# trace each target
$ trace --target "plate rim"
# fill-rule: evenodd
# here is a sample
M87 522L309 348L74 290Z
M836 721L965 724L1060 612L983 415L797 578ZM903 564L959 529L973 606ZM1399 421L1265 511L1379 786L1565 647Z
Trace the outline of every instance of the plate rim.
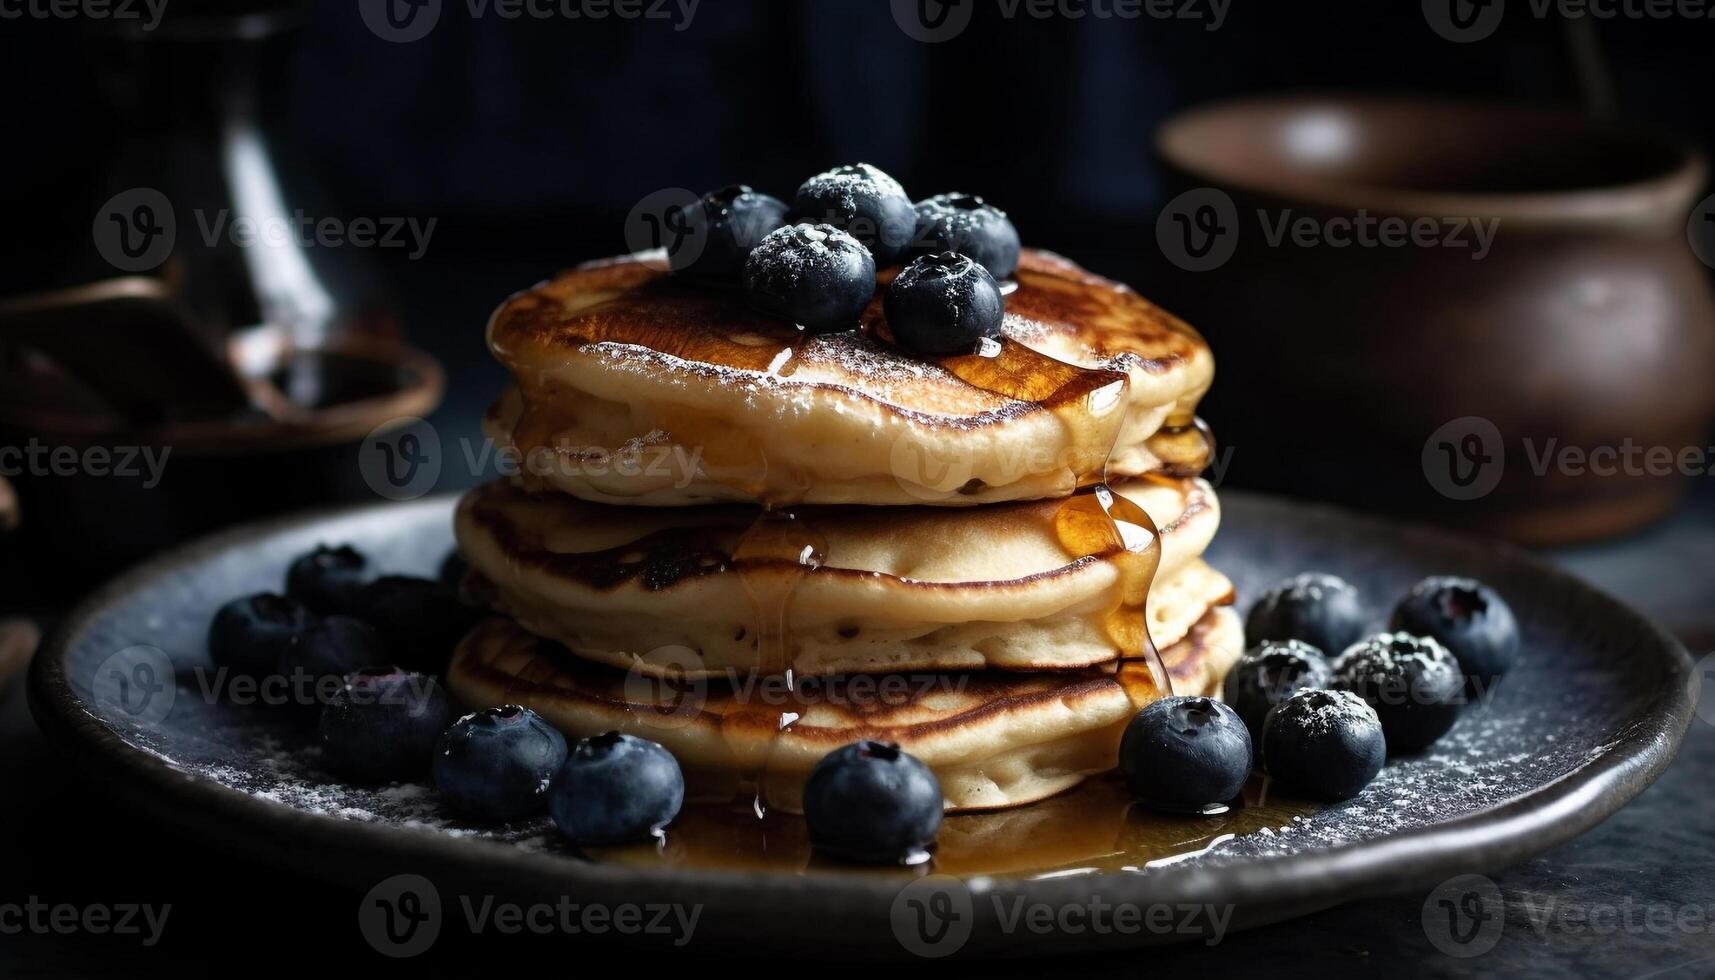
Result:
M308 526L386 510L451 508L457 494L435 494L405 503L380 502L325 507L247 523L177 546L120 575L74 605L30 666L26 695L32 717L57 750L79 756L104 785L174 832L193 813L200 832L226 850L263 863L306 870L305 853L327 857L309 863L311 875L359 886L381 880L375 866L439 875L443 883L472 884L504 878L507 890L557 896L582 886L592 901L632 901L644 886L742 916L760 891L819 915L837 912L851 924L887 933L889 908L907 881L813 870L793 875L762 871L657 869L552 860L503 842L311 813L258 798L174 767L161 757L133 745L86 706L67 680L66 657L94 617L123 596L161 577L238 545ZM1309 502L1232 489L1223 493L1223 510L1269 508L1364 525L1444 550L1479 550L1603 602L1640 634L1639 649L1652 648L1672 678L1600 757L1505 804L1424 827L1315 850L1151 875L1104 874L1045 879L965 878L973 897L1048 903L1076 902L1099 883L1103 901L1154 904L1212 903L1235 908L1232 931L1253 928L1364 898L1404 892L1461 874L1497 869L1566 842L1599 824L1641 793L1670 765L1695 715L1693 658L1681 642L1638 611L1572 574L1516 546ZM1002 936L975 934L958 955L1050 953L1189 941L1196 935L1109 934ZM874 958L910 958L897 942L876 948L870 935L845 951ZM741 948L794 948L763 937L748 937Z

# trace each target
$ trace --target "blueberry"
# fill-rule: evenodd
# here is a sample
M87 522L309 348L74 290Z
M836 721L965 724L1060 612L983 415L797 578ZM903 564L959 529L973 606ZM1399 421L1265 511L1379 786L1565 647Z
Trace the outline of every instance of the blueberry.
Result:
M1375 710L1385 731L1389 750L1397 754L1418 751L1436 740L1453 725L1464 702L1464 677L1455 658L1435 640L1401 632L1376 634L1351 646L1332 663L1333 687L1359 695Z
M1284 581L1266 593L1251 609L1247 617L1245 633L1253 641L1298 639L1330 655L1343 650L1362 635L1366 624L1357 589L1336 576L1320 573L1306 573Z
M928 766L891 743L860 741L842 747L821 758L812 770L804 787L802 804L811 842L820 853L839 859L870 864L915 865L927 860L943 818L944 800L938 780Z
M852 236L829 225L794 224L769 233L752 251L743 269L746 297L754 308L766 314L789 319L814 332L830 332L856 328L875 291L875 263L869 252Z
M788 210L785 202L744 185L731 185L704 195L696 204L680 209L680 220L685 233L670 239L668 249L670 266L673 272L706 282L739 284L747 256L764 236L785 224Z
M276 670L283 654L293 638L309 628L315 619L309 609L296 600L269 593L264 593L230 601L218 610L211 624L208 645L212 662L241 676L262 677Z
M1269 710L1277 703L1298 690L1327 688L1331 676L1327 659L1319 649L1297 640L1265 640L1247 651L1226 676L1223 689L1223 699L1244 721L1254 743L1260 744L1263 723Z
M904 257L916 230L917 218L912 202L899 183L880 169L864 162L835 168L813 177L799 186L791 212L796 220L830 224L850 233L868 249L877 264L884 266L895 264Z
M1376 712L1359 697L1347 691L1304 690L1296 693L1270 710L1264 725L1262 756L1268 774L1288 792L1317 799L1344 800L1357 794L1379 773L1389 748Z
M355 602L356 614L366 620L379 631L392 661L427 673L440 673L446 666L456 645L481 617L481 612L461 604L456 591L443 583L427 579L398 576L385 576L370 583L359 592Z
M440 565L438 573L438 581L455 591L460 588L469 570L469 564L455 548L447 554Z
M894 278L885 295L884 306L888 326L896 342L907 349L926 354L943 354L971 351L981 339L999 337L1005 303L998 286L989 272L973 259L950 251L915 259Z
M659 743L614 731L582 740L572 747L549 789L549 812L562 834L578 845L600 845L640 840L655 836L678 815L686 791L682 772L676 758Z
M918 256L950 251L967 255L985 267L994 278L1003 280L1017 269L1021 246L1019 234L1004 212L974 194L950 193L935 196L915 204L917 225L910 253Z
M288 568L286 583L287 595L322 613L350 611L354 598L370 576L369 561L364 555L349 545L330 547L324 545L294 560Z
M436 745L433 761L434 782L441 797L455 810L483 820L504 822L539 813L546 808L549 785L565 761L568 747L563 736L533 711L515 704L462 717L443 733Z
M1516 618L1507 603L1490 587L1470 578L1442 576L1427 578L1415 585L1394 610L1389 628L1435 639L1456 657L1464 674L1474 682L1493 682L1513 666L1517 659L1520 640Z
M428 770L437 738L453 719L451 703L434 678L393 667L365 668L350 675L323 708L319 728L325 761L330 769L347 778L364 782L387 782L413 778Z
M331 692L335 681L360 669L388 662L386 650L379 634L366 622L349 616L335 615L322 619L294 637L282 653L278 665L278 673L298 686L307 681L319 696L324 686Z
M1151 808L1172 812L1197 813L1238 797L1252 768L1252 740L1240 716L1230 707L1209 697L1166 697L1148 704L1132 718L1123 735L1119 758L1121 770L1133 795Z

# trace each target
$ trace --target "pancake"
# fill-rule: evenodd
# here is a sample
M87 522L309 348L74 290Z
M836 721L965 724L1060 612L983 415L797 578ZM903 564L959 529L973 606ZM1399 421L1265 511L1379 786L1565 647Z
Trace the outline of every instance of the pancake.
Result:
M1112 662L1121 655L1109 621L1127 582L1121 560L1067 550L1056 530L1062 501L1015 502L971 509L830 507L794 507L793 514L822 542L823 564L813 572L732 558L758 512L753 506L721 505L666 509L608 506L553 493L531 495L499 481L473 491L461 503L455 520L460 550L471 566L470 597L590 660L651 673L687 671L699 676L749 673L759 662L758 616L751 596L760 584L787 588L784 655L799 676L843 673L998 669L1016 671L1071 670ZM1150 478L1119 485L1116 491L1143 509L1161 530L1157 569L1147 601L1151 633L1158 647L1176 643L1211 606L1232 601L1231 581L1199 559L1219 526L1219 500L1204 481ZM796 573L795 582L768 578Z
M1026 804L1068 789L1087 775L1116 767L1119 737L1137 707L1113 675L1100 671L1060 674L977 673L803 680L794 692L781 685L733 686L718 682L670 685L585 661L503 619L482 623L460 644L446 678L453 693L474 708L516 703L530 707L571 737L584 737L618 729L665 744L685 768L695 795L717 795L735 789L739 771L762 769L758 788L769 806L800 813L803 782L813 764L834 748L862 738L895 742L937 772L949 810L987 810ZM1213 695L1244 644L1238 614L1222 607L1207 612L1181 642L1161 650L1177 693ZM802 716L783 733L774 734L783 709Z
M516 482L531 490L556 489L591 501L657 506L720 502L967 505L1063 496L1105 474L1110 481L1152 473L1194 477L1208 461L1207 435L1193 424L1194 407L1212 382L1213 356L1198 333L1122 285L1097 277L1056 255L1026 249L1009 295L1001 340L985 355L918 357L889 344L879 293L864 316L864 331L807 336L790 323L756 314L736 292L685 285L667 275L664 255L649 253L582 266L507 300L487 327L490 347L516 382L485 418L485 431L517 464Z

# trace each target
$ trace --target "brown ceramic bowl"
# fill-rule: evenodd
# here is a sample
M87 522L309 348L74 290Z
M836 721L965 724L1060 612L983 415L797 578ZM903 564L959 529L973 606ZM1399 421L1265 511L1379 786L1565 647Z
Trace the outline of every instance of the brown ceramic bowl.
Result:
M1405 99L1298 97L1238 101L1193 110L1166 123L1156 144L1180 191L1211 187L1232 199L1238 238L1230 259L1208 272L1166 267L1152 291L1210 336L1222 369L1206 413L1232 452L1229 479L1439 519L1532 542L1565 541L1617 533L1657 517L1672 505L1684 485L1680 452L1702 448L1715 407L1715 299L1687 236L1687 219L1707 177L1703 158L1665 138L1584 117L1529 109ZM1319 230L1300 243L1277 235L1282 218L1324 230L1354 219L1405 227L1428 218L1428 245L1335 245ZM1472 219L1495 231L1486 248L1479 240Z

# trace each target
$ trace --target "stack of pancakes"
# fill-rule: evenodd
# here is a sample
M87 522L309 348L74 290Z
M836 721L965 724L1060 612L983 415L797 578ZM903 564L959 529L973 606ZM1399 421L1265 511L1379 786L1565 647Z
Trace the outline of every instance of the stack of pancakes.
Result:
M755 782L769 805L796 811L803 777L832 748L862 738L894 741L935 769L950 810L992 809L1033 802L1116 765L1118 738L1145 695L1116 668L1149 647L1136 625L1142 615L1175 693L1213 694L1243 645L1230 582L1201 559L1219 524L1219 501L1200 474L1211 447L1192 413L1213 378L1212 354L1197 333L1131 291L1050 254L1026 251L1007 293L1003 338L972 354L924 358L890 344L878 296L859 331L814 336L749 310L739 295L677 282L660 255L645 254L583 266L506 301L489 324L489 344L515 380L485 418L486 431L517 465L507 479L470 492L457 511L459 548L471 566L466 593L500 614L465 639L449 673L454 690L471 704L525 703L574 737L620 729L664 743L698 783ZM1109 551L1068 533L1092 493L1107 489L1147 513L1148 533ZM1143 604L1138 564L1154 572Z

